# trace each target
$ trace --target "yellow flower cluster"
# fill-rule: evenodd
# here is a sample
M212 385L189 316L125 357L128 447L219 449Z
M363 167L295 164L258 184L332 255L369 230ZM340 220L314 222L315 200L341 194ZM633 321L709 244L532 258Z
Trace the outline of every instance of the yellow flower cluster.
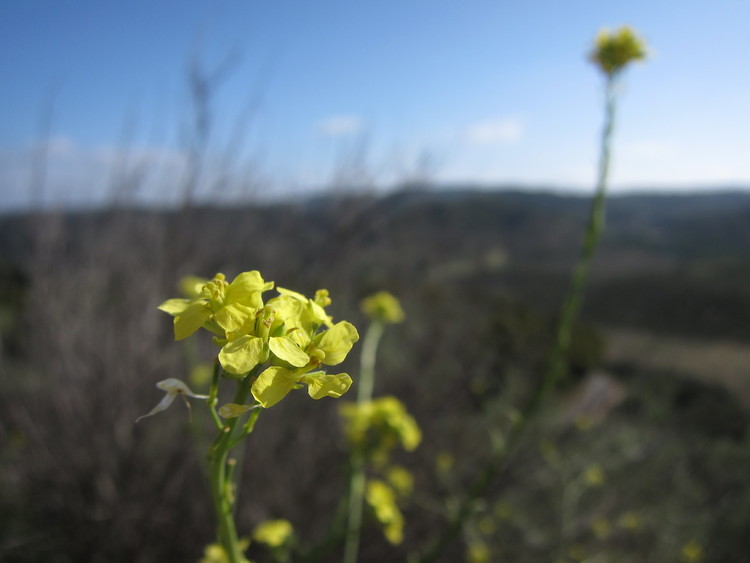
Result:
M645 59L647 53L644 41L629 27L624 26L613 32L603 29L597 36L594 48L590 54L590 60L606 74L611 77L623 69L631 62Z
M286 544L291 538L293 534L293 529L292 525L288 520L282 519L265 521L254 528L252 536L253 540L267 545L272 548L277 548Z
M387 540L394 545L400 544L403 540L403 536L404 518L397 504L395 491L381 480L371 480L367 482L367 487L365 497L369 506L372 508L376 518L383 527L383 530Z
M385 291L381 291L373 295L362 300L361 305L362 311L369 316L372 320L388 324L402 323L405 318L405 314L397 298L390 293Z
M421 441L421 432L414 418L410 416L405 407L397 398L390 396L385 396L363 403L345 403L340 406L340 413L345 422L345 434L352 445L369 453L377 460L384 461L390 451L398 444L408 451L413 451Z
M288 392L305 383L312 398L339 397L349 389L353 380L345 373L330 375L321 370L321 365L333 366L342 363L359 336L354 326L344 320L335 324L324 309L331 301L326 290L318 290L312 300L294 291L278 288L279 295L265 302L261 294L275 287L273 282L265 282L258 270L239 274L230 284L223 274L217 274L211 281L192 277L183 281L182 288L189 298L167 300L158 308L174 317L175 340L183 340L202 328L214 334L214 342L222 347L217 357L226 375L241 378L250 372L267 365L252 384L252 395L266 409L279 402Z

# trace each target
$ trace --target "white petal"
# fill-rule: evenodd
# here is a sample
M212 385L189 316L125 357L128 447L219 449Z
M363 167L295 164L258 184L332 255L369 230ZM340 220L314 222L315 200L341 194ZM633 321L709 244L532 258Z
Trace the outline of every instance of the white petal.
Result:
M136 419L136 423L142 419L151 416L168 408L174 400L176 393L167 392L158 405L153 408L148 414L140 416Z
M180 380L175 378L168 378L157 383L156 385L159 389L163 390L172 395L183 394L194 398L207 399L208 395L202 395L194 393L187 385L187 384Z

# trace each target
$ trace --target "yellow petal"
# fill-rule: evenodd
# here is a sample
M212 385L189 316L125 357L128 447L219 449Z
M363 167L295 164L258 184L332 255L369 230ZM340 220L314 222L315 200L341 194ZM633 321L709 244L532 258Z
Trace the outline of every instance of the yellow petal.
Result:
M297 346L293 340L288 337L272 337L269 341L270 350L280 359L296 367L302 367L308 364L309 360L309 356Z
M321 373L316 373L308 374L304 377L304 381L308 384L308 394L314 399L319 399L326 396L336 398L338 398L348 391L352 383L351 377L345 373L332 375Z
M323 363L327 365L337 365L343 361L355 342L360 338L355 327L350 323L346 321L341 321L323 333L317 347L325 353L325 357Z
M182 299L176 298L167 300L157 307L158 309L167 313L174 316L178 315L184 311L193 301L189 299Z
M303 294L281 287L276 287L279 294L291 297L298 301L306 303L308 300Z
M208 321L212 313L209 304L204 301L196 301L191 304L174 318L174 324L175 340L181 340L187 338L200 328L204 323Z
M257 309L239 304L229 304L215 313L214 319L219 326L227 332L233 332L241 328L248 319L254 318Z
M266 284L258 271L254 271L246 272L239 274L226 289L225 303L240 303L260 308L262 304L258 304L260 297L260 293L267 288L269 284Z
M224 370L229 373L238 375L246 373L253 369L257 365L265 360L264 344L262 339L254 336L243 336L225 345L219 353L219 360Z
M297 382L297 376L291 371L281 367L273 366L265 370L257 379L253 384L251 390L254 397L265 408L269 408L277 403L292 390Z

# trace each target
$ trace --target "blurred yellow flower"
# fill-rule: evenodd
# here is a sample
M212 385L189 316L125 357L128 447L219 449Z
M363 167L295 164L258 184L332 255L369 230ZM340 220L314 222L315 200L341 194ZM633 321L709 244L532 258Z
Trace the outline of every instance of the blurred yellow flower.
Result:
M477 527L482 534L486 536L492 535L496 530L496 526L494 521L492 517L485 515L479 519L477 523Z
M490 551L487 545L482 542L473 541L467 546L466 559L468 563L488 563L491 561L490 556Z
M611 526L609 522L606 518L601 517L596 519L592 524L592 530L597 538L603 538L609 535L611 531Z
M634 530L639 528L641 524L640 519L636 512L630 511L625 513L620 517L619 521L619 525L624 528L630 530Z
M199 563L230 563L230 558L222 546L218 542L205 547L203 556L199 561ZM240 540L239 545L241 551L244 552L249 546L249 541L245 539L246 540ZM250 560L243 558L240 563L252 563Z
M454 457L450 451L443 450L438 453L435 460L435 464L436 468L439 473L445 473L450 472L454 465Z
M252 538L257 542L265 544L272 548L281 547L289 541L293 534L293 527L291 523L284 519L277 519L265 521L255 527L252 534Z
M384 457L397 444L401 444L406 451L413 451L421 441L421 432L417 423L398 399L391 396L385 396L374 400L361 403L345 403L340 406L339 412L345 422L345 433L350 443L358 447L363 447L372 453L374 457Z
M365 498L372 509L378 522L383 526L383 530L387 540L394 545L400 544L403 540L403 534L404 518L396 503L396 496L394 491L386 484L379 480L371 480L367 482Z
M694 540L691 540L683 546L682 551L682 556L683 560L694 562L697 561L701 561L703 557L703 550L701 545Z
M405 318L404 312L397 298L388 292L382 291L364 299L361 303L362 311L369 316L372 320L392 324L402 322Z
M604 473L601 467L597 464L593 464L586 469L584 473L584 478L587 483L592 486L599 486L603 484L605 478Z
M386 476L388 482L398 494L401 497L406 497L410 495L413 490L413 476L407 469L401 466L395 465L388 469Z
M632 61L644 60L646 56L646 48L645 43L630 27L624 26L613 32L605 28L598 33L594 48L590 54L590 60L602 70L608 76L613 76L622 70Z

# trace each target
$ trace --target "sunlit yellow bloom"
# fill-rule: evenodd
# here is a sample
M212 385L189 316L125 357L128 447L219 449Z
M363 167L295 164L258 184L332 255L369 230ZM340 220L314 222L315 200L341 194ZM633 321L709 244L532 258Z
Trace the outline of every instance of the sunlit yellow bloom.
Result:
M291 523L284 519L276 519L263 522L254 528L252 538L256 541L267 545L273 548L279 547L287 543L291 538L293 534L293 528Z
M364 299L361 303L362 311L366 314L373 320L385 323L399 323L403 321L405 317L404 312L397 298L391 294L385 291L381 291L373 295Z
M264 408L269 408L277 403L293 389L303 383L308 385L308 393L312 399L319 399L327 396L337 398L344 394L350 387L352 383L351 377L345 373L332 375L321 372L315 372L305 373L304 368L300 370L291 370L273 365L262 372L253 384L251 390L254 397Z
M403 534L404 518L396 503L396 496L394 491L387 485L383 482L378 480L371 480L367 482L365 498L369 506L372 508L376 518L382 526L386 538L391 544L398 545L403 541Z
M594 48L590 54L590 60L609 76L613 76L624 68L631 62L645 59L647 53L645 43L630 27L624 26L613 32L607 29L601 30L596 39Z
M174 329L176 341L185 339L203 326L222 337L222 327L226 331L226 324L234 325L240 317L243 322L254 314L262 305L261 293L273 288L273 282L265 282L258 271L240 273L231 283L226 282L224 275L219 273L211 280L204 284L198 296L191 299L170 299L160 305L159 309L174 316Z
M321 366L334 366L343 362L359 337L356 327L345 321L334 323L324 308L332 302L326 289L319 289L312 300L299 293L278 287L279 295L264 303L262 293L273 288L273 282L265 282L258 271L240 273L230 284L221 273L209 281L194 277L183 279L182 290L193 298L167 300L158 307L174 317L175 339L180 340L186 338L202 327L214 333L214 342L222 347L217 356L225 376L242 378L252 371L267 367L252 383L252 395L265 408L273 406L294 388L307 384L311 398L339 397L350 388L352 381L348 374L325 374Z

